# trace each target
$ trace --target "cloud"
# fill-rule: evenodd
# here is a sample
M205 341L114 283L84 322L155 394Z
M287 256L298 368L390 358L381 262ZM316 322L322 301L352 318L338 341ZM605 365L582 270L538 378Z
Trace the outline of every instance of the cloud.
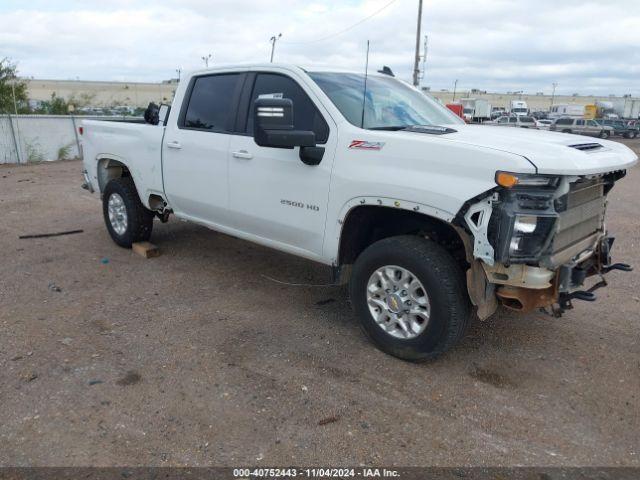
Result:
M41 78L76 78L100 80L157 81L176 76L175 70L202 67L201 56L213 53L213 63L268 62L271 36L281 32L283 36L276 46L276 60L303 65L318 65L363 70L366 40L371 40L370 66L377 68L388 64L401 78L410 79L413 65L417 0L399 0L366 22L342 34L316 42L350 26L386 5L390 0L326 1L283 0L278 2L239 0L116 0L108 2L65 0L58 2L33 1L29 3L9 0L0 10L0 51L19 63L21 74ZM558 82L558 93L640 94L640 28L640 3L636 0L564 0L560 2L552 0L425 0L423 30L430 38L424 84L436 89L451 87L456 78L460 89L550 91L552 82Z

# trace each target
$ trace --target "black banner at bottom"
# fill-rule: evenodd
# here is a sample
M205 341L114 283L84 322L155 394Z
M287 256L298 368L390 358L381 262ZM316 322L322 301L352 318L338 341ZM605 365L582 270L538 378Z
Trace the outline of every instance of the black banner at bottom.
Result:
M321 467L134 467L0 467L0 480L163 480L176 480L281 479L304 478L315 479L367 479L428 480L432 479L459 480L503 480L507 479L526 480L640 480L640 467L449 467Z

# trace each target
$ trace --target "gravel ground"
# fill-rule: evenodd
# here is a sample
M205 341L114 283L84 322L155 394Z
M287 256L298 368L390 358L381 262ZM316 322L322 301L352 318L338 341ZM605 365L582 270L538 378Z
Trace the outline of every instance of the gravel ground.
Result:
M161 248L162 256L147 260L115 245L106 234L97 197L79 189L81 164L75 161L27 166L0 166L0 338L0 465L26 466L135 465L402 465L521 465L640 466L640 275L611 272L611 287L599 291L596 304L579 303L560 320L537 313L523 316L504 311L485 322L475 321L461 345L435 363L408 364L378 352L359 331L343 288L283 286L265 277L300 283L324 283L328 275L324 267L176 220L156 225L152 240ZM608 228L618 236L614 258L640 266L639 168L635 168L611 193ZM21 240L18 235L83 228L84 233L61 237ZM640 141L628 141L639 151Z

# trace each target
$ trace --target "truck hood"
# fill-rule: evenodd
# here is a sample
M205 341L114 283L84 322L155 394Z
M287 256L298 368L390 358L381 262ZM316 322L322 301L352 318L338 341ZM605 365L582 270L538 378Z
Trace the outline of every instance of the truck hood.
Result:
M521 128L474 125L449 125L457 132L437 136L444 140L516 154L525 158L534 165L538 172L543 174L580 175L602 173L629 168L637 162L638 157L631 149L620 143L593 137Z

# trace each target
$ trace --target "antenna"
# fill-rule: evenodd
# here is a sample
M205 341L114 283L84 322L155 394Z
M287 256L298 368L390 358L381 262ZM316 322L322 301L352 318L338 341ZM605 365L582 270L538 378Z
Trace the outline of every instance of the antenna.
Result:
M363 94L362 116L361 119L361 128L364 128L365 107L366 103L367 83L368 71L369 49L369 40L367 40L366 58L365 67L364 85Z

